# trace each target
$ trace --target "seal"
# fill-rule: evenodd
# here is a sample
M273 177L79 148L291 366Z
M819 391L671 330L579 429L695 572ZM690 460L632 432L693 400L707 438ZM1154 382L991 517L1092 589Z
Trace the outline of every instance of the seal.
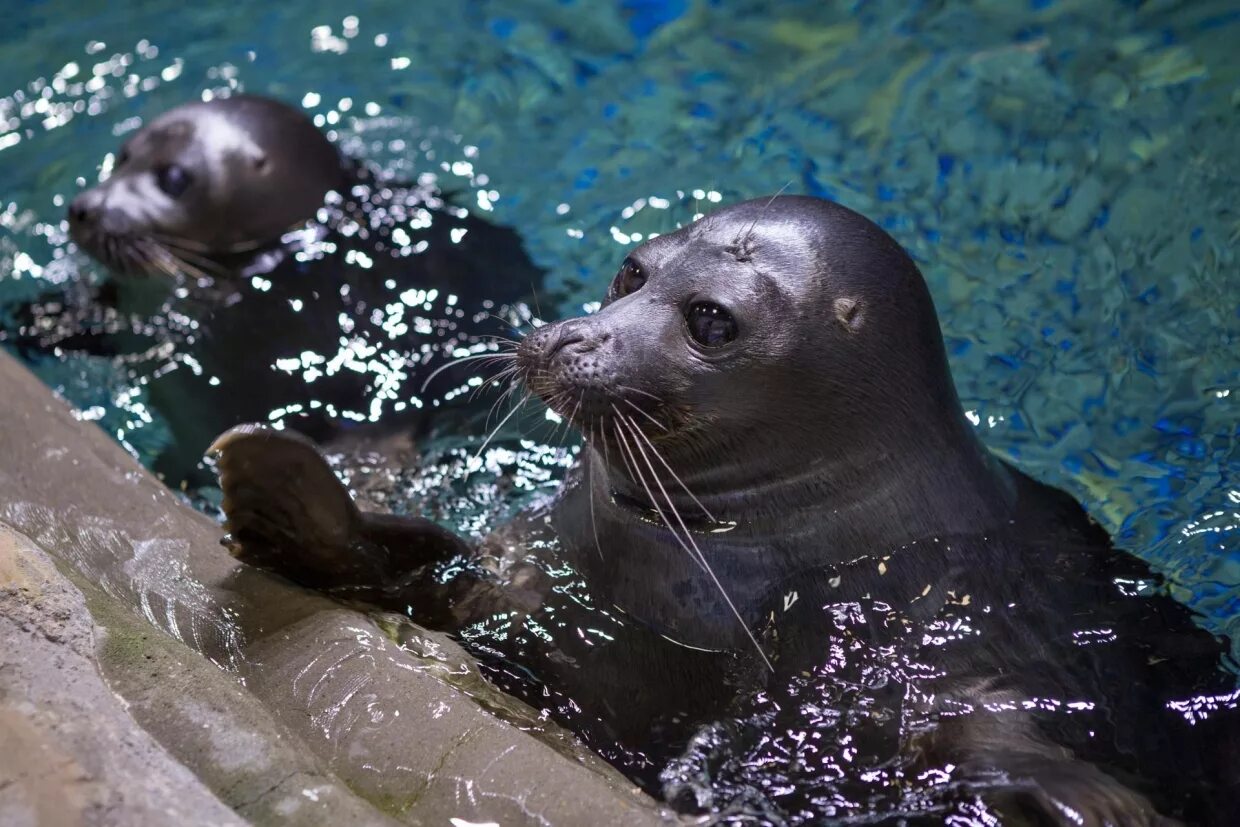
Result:
M344 159L303 113L279 101L251 95L185 103L157 117L126 140L117 152L111 174L103 183L79 193L68 205L70 236L85 251L114 270L133 276L202 271L220 272L208 262L236 262L272 245L293 228L315 217L329 191L346 192L355 178Z
M1227 699L1235 682L1219 669L1222 651L1140 560L1116 549L1076 502L995 457L978 441L958 402L930 293L913 261L879 226L840 205L809 197L780 196L737 204L635 248L623 262L598 313L536 328L512 355L529 389L584 434L585 448L557 498L475 544L425 519L363 513L308 442L254 425L233 429L215 442L230 549L239 559L343 598L411 614L417 621L456 632L497 665L492 678L567 721L586 741L649 787L651 766L662 767L662 793L686 809L725 807L711 791L731 789L746 803L770 788L782 789L767 815L942 817L953 811L1067 824L1229 823L1234 814L1236 727L1227 715L1188 723L1171 710L1193 698ZM595 611L573 616L572 582L557 574L565 563L584 580ZM537 620L542 643L513 635L514 617ZM478 631L497 616L505 621L488 637Z
M253 94L183 104L155 118L123 142L109 178L74 197L67 211L71 236L84 251L109 267L116 276L85 298L56 293L29 307L16 342L37 358L49 351L86 353L116 358L171 433L154 467L170 483L196 486L213 480L199 465L203 446L230 425L257 419L298 430L321 442L342 437L363 424L414 438L443 423L465 422L484 407L460 393L438 398L422 394L423 382L442 360L462 348L485 355L483 335L498 332L492 316L515 316L542 276L513 230L495 225L446 200L426 173L413 186L392 180L366 163L342 155L299 109ZM470 377L469 371L454 367L436 388L461 388Z

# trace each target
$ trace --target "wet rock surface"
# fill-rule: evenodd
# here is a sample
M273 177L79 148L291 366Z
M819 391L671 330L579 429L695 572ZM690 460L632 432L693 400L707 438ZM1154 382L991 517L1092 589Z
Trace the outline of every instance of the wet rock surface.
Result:
M95 643L108 635L92 621L82 593L57 571L50 558L25 538L5 526L0 526L0 679L0 823L11 826L97 824L158 825L171 824L240 825L245 823L133 721L121 700L107 688L95 665Z
M7 824L344 824L566 824L659 822L667 815L612 771L518 703L485 685L468 657L448 639L392 619L381 628L372 619L233 561L218 544L219 526L185 506L94 426L76 421L69 410L24 369L0 353L0 519L0 737L0 822Z

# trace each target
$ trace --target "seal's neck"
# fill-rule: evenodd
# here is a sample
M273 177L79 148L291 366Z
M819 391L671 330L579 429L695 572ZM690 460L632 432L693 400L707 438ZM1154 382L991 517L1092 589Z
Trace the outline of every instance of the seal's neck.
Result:
M847 460L820 453L799 464L759 462L755 454L747 454L748 465L736 462L736 456L722 456L681 478L698 499L691 498L665 468L655 481L646 465L641 482L629 477L623 463L607 462L592 448L555 514L557 530L598 596L673 640L707 649L749 646L734 611L748 627L762 620L773 594L793 579L872 556L882 556L923 538L996 533L1015 517L1015 475L986 451L966 426L959 431L920 435L917 445L877 441L849 451ZM719 465L737 473L705 473ZM706 518L702 505L717 519Z
M668 501L693 529L712 530L704 510L724 525L735 524L739 535L749 534L758 542L792 534L812 535L824 543L873 551L933 535L983 532L1007 523L1015 512L1015 483L1009 470L982 445L962 416L942 418L934 429L905 429L903 434L877 436L838 452L803 442L802 451L744 451L744 462L734 456L677 469L679 481L666 473L636 481L614 464L608 474L608 484L620 503L653 509L652 494L663 511L670 512Z

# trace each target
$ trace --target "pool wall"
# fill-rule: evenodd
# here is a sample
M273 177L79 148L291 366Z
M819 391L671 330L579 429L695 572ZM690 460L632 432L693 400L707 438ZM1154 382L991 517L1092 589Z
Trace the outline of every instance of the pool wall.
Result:
M442 636L402 624L399 647L371 619L234 561L219 544L220 526L183 504L92 423L82 422L27 370L0 352L0 383L7 396L0 413L0 566L0 744L0 823L38 823L45 814L130 825L271 823L328 824L447 824L451 820L501 824L590 823L599 811L624 824L655 824L666 815L623 778L546 726L542 742L521 730L540 729L534 713L488 688L466 654Z

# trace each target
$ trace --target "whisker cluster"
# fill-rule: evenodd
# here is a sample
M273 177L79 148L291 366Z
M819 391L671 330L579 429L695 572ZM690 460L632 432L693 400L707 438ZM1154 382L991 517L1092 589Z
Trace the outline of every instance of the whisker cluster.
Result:
M644 490L655 511L673 537L689 557L708 576L731 611L768 669L773 672L773 665L744 620L732 599L712 569L659 476L647 452L647 447L671 473L670 468L652 443L641 431L633 420L628 418L613 403L612 408L617 426L615 433L620 442L623 458L631 477L637 480ZM676 475L672 473L681 486L709 517L709 512ZM668 508L666 512L654 494L642 464ZM676 525L669 519L667 511L675 518ZM643 464L637 461L639 453Z

